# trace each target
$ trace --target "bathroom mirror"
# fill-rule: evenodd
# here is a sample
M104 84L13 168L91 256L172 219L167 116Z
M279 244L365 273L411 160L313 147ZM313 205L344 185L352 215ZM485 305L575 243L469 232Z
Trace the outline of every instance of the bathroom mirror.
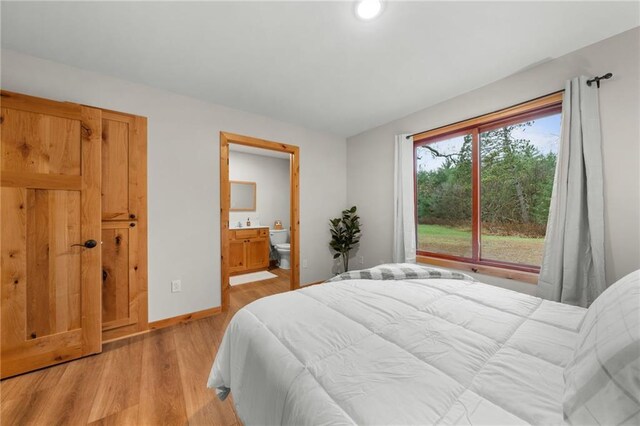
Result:
M256 211L256 182L230 181L231 198L230 211Z

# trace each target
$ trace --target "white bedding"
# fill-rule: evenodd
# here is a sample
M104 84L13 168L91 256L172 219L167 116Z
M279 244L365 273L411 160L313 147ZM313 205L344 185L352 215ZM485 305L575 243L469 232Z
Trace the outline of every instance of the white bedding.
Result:
M238 415L245 425L394 424L562 424L563 370L574 349L576 335L586 310L548 301L476 282L447 279L380 281L355 279L318 285L292 292L259 299L237 312L227 329L210 374L208 386L217 389L222 398L228 389L232 391Z

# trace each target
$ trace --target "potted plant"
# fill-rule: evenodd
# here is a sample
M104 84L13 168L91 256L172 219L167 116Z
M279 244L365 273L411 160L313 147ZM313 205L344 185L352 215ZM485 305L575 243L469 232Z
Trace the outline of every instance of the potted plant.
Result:
M332 238L329 244L331 249L335 252L333 259L337 259L342 256L344 272L348 271L349 255L350 251L358 245L361 232L360 227L359 217L356 212L357 208L354 206L349 209L343 210L341 217L335 218L330 220L330 229Z

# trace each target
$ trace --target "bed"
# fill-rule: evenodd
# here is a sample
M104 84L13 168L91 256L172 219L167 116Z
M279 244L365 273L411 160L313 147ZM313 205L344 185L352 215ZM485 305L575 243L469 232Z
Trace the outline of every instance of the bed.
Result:
M227 328L207 383L223 400L231 390L238 415L245 425L394 424L561 424L570 417L563 410L563 399L567 393L564 375L573 358L580 329L587 313L586 309L557 303L477 282L466 275L412 265L382 265L354 276L340 277L335 281L257 300L237 312ZM579 422L586 414L576 409L572 413Z

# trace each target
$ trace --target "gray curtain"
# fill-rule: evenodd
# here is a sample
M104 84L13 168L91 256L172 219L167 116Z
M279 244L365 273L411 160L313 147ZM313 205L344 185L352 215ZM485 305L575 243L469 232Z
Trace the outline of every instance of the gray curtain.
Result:
M413 138L402 134L395 136L394 178L394 227L392 259L394 263L416 263L416 241L414 187L414 167Z
M583 76L566 82L562 115L562 127L558 158L546 234L543 259L538 284L538 295L547 299L585 307L589 306L601 292L605 290L603 192L602 149L599 108L598 89L594 86L586 86L587 77Z

